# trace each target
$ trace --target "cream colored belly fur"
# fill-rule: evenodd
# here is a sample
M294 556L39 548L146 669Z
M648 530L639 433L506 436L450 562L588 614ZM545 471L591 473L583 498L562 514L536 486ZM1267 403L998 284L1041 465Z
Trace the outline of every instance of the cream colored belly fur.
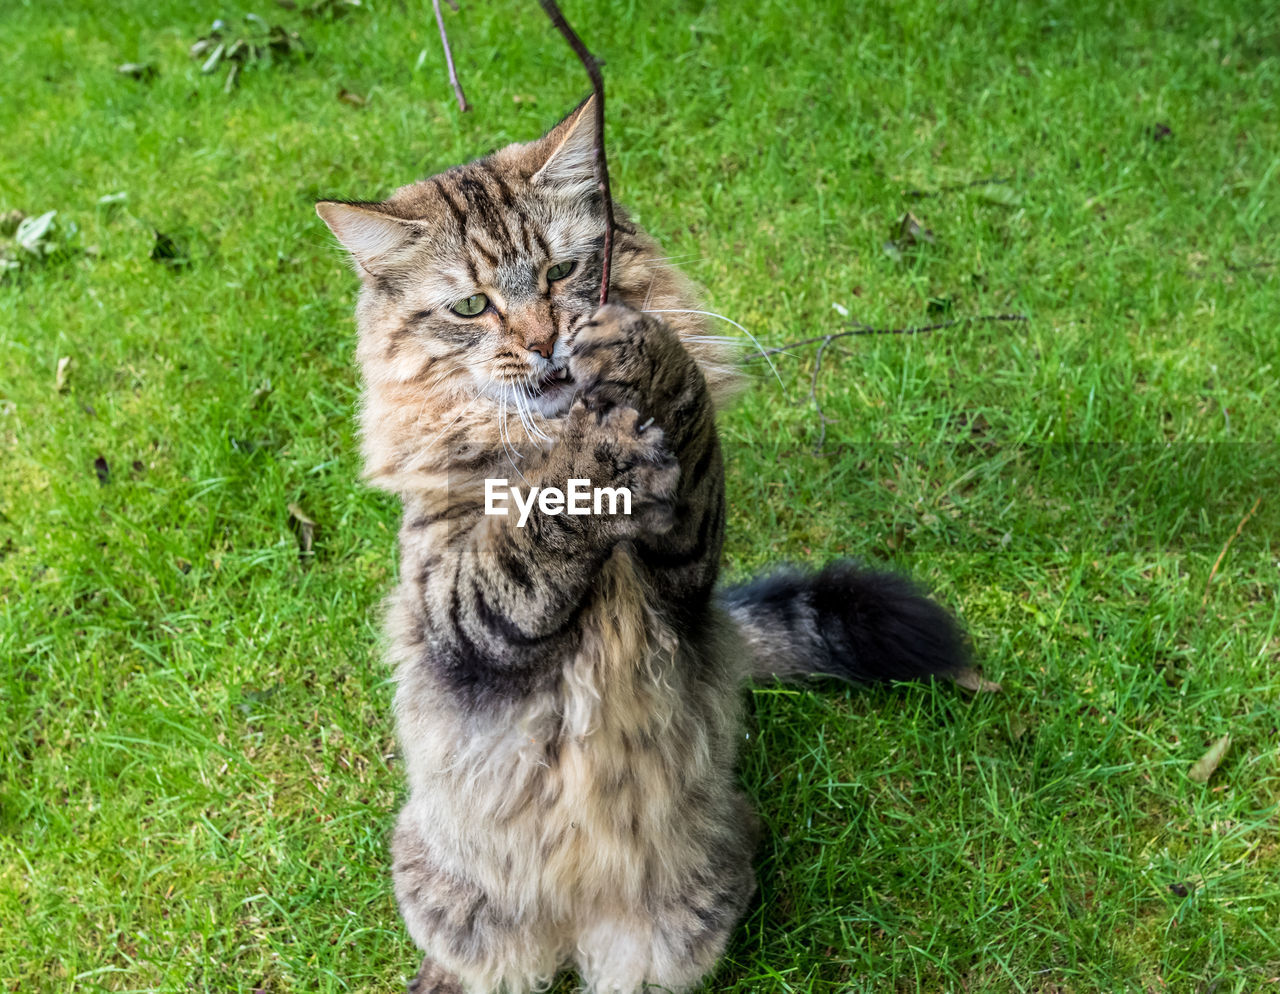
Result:
M726 819L751 818L731 784L738 714L737 675L723 672L716 685L688 686L690 664L668 628L645 606L644 593L626 552L618 551L606 565L580 650L564 667L558 687L497 714L463 715L453 708L414 659L400 659L396 708L411 792L397 831L397 847L423 846L434 871L449 882L454 902L466 906L472 885L509 928L490 928L476 954L456 947L447 930L405 915L415 941L473 992L530 990L548 982L559 967L574 960L591 990L632 991L647 981L678 989L698 979L719 955L688 957L663 932L666 917L680 918L680 897L706 865ZM703 696L709 706L691 709L691 697ZM720 648L720 659L744 658Z

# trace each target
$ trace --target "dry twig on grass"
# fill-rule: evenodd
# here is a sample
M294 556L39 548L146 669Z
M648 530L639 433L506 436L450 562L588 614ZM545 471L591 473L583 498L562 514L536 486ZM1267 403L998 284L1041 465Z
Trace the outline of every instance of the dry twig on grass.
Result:
M806 402L813 404L819 420L820 428L819 436L814 448L814 454L820 454L824 445L827 425L833 422L825 414L817 397L817 382L826 350L836 340L852 336L921 334L963 325L983 323L1012 322L1026 323L1029 317L1021 314L998 314L973 316L924 326L909 326L890 328L878 328L858 322L853 327L824 335L811 337L768 349L760 349L744 361L749 361L787 352L792 349L813 344L819 345L816 355Z
M1262 497L1259 496L1250 509L1239 522L1234 532L1226 542L1214 563L1206 583L1197 622L1202 621L1208 602L1211 584L1216 576L1220 566L1230 548L1234 542L1241 534L1245 526L1260 506Z
M799 340L775 347L761 350L745 361L752 361L756 359L786 352L792 349L822 342L822 350L838 339L852 336L921 334L958 326L985 323L1014 322L1026 323L1030 318L1022 313L972 316L924 326L908 326L892 328L877 328L860 322L845 330Z

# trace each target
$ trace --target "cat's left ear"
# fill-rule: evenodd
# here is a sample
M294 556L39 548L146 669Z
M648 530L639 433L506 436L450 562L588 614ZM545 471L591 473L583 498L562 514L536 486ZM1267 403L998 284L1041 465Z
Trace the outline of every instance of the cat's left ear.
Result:
M547 158L531 179L533 183L547 185L570 194L583 194L595 189L594 148L596 133L593 95L588 98L537 143L540 151L546 150Z
M352 203L337 201L322 201L316 204L316 212L325 222L331 231L349 252L361 272L375 275L393 253L410 240L412 224L381 211L376 204Z

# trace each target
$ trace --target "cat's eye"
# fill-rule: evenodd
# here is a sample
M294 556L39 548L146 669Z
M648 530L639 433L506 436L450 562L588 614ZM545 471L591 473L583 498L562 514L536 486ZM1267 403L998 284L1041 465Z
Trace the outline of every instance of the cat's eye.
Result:
M572 273L576 265L575 260L568 260L556 264L549 268L546 275L548 282L553 282L564 278Z
M464 317L472 317L481 314L489 305L488 297L483 294L476 294L454 304L451 309L457 314Z

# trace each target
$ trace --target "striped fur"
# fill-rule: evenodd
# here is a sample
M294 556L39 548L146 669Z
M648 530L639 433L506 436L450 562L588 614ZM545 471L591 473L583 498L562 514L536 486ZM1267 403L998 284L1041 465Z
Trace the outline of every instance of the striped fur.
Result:
M387 635L397 680L396 717L410 792L392 839L393 884L406 927L426 956L411 989L419 994L521 994L544 986L565 966L576 967L588 991L633 993L647 986L688 990L712 968L754 890L755 820L734 779L742 682L771 668L784 677L817 670L854 678L915 676L949 665L955 626L905 587L822 574L715 595L725 519L723 468L714 412L733 393L736 378L723 348L707 335L694 289L620 208L609 307L596 309L603 211L591 176L591 112L586 104L545 136L404 188L382 203L322 202L317 210L349 251L363 283L358 307L362 445L368 478L402 497L400 582L388 601ZM482 513L486 478L564 488L571 478L633 491L633 514L578 517L534 513L525 528ZM897 617L918 636L933 623L943 635L915 639L911 665L873 664L865 654L903 644L871 632L881 616ZM886 612L850 626L832 588L856 599L874 587ZM477 293L489 300L485 311L465 319L451 307Z

